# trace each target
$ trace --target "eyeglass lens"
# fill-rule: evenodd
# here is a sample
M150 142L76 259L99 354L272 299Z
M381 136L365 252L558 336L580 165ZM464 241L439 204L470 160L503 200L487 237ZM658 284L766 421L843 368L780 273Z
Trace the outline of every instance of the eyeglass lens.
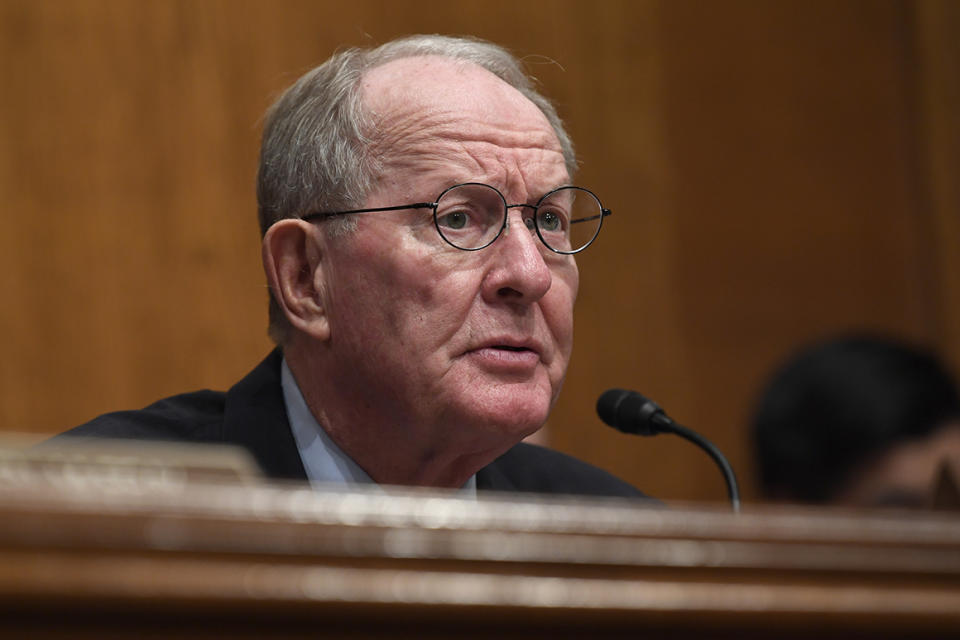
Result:
M437 228L446 241L460 249L473 250L485 247L495 240L503 227L506 211L506 203L500 192L488 185L471 183L456 186L444 192L438 200L435 214ZM602 220L602 208L597 198L590 192L577 187L563 187L545 196L536 206L535 223L533 208L522 208L522 214L529 227L535 226L542 241L552 250L564 253L576 252L591 243L599 231Z

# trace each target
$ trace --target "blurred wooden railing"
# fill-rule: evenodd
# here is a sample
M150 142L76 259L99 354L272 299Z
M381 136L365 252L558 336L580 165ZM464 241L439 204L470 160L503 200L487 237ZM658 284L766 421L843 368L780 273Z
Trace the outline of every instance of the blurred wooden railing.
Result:
M267 483L241 475L184 473L178 468L16 464L0 461L0 638L298 638L302 637L431 638L770 637L774 638L937 637L960 635L960 516L949 514L862 513L748 508L737 516L719 508L646 508L621 500L567 500L491 495L472 500L429 491L381 490L349 492Z

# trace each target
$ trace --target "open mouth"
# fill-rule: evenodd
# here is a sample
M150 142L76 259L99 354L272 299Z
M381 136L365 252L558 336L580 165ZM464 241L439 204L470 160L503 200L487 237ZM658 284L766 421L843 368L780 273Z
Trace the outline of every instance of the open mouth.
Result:
M494 348L499 349L518 352L521 351L528 351L529 349L525 347L521 347L506 345L494 345Z

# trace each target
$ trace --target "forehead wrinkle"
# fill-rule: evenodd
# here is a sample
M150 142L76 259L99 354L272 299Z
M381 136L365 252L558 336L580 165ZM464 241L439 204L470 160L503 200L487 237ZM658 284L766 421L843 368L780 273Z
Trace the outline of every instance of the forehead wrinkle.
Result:
M454 114L435 114L408 117L404 114L382 118L381 123L382 134L372 152L381 159L381 166L386 171L402 167L421 168L420 165L438 164L460 176L460 181L497 180L495 186L512 188L514 184L507 184L509 175L515 179L538 177L545 172L550 174L544 177L558 183L544 185L548 190L569 180L561 148L551 130L513 126L511 131L495 125L483 123L467 132L464 119ZM523 166L518 165L518 152Z
M569 179L561 152L534 147L524 148L520 158L516 158L516 149L506 149L490 143L472 141L466 142L443 140L413 148L392 149L383 156L382 166L384 173L397 172L406 169L414 171L428 182L435 175L434 189L439 191L458 183L469 182L480 182L489 184L502 192L506 198L523 202L529 199L537 199L548 191L567 183ZM416 197L426 197L436 195L431 193Z
M483 180L502 191L505 197L517 199L521 202L531 199L538 199L540 195L566 182L568 178L562 152L545 149L539 146L529 147L514 147L508 150L497 148L492 149L489 154L477 149L475 145L461 145L463 154L471 158L478 168L478 174L470 179L477 180L482 176ZM518 158L515 151L520 150L524 153Z
M469 143L475 142L488 144L505 149L554 151L562 157L562 151L553 129L537 127L522 127L516 122L502 119L498 121L464 117L462 113L441 109L421 108L417 106L403 110L392 109L374 115L380 133L374 145L374 151L387 151L408 145L412 147L422 143L438 143L446 141ZM467 124L473 125L467 133Z

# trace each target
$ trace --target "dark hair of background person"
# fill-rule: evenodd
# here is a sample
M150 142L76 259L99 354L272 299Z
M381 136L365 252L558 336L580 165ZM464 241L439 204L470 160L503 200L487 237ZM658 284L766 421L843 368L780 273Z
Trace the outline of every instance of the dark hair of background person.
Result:
M901 341L877 336L851 335L827 340L801 350L776 371L761 394L751 427L761 497L809 503L831 503L852 479L853 474L867 462L902 443L923 438L960 414L960 399L954 379L936 354Z

